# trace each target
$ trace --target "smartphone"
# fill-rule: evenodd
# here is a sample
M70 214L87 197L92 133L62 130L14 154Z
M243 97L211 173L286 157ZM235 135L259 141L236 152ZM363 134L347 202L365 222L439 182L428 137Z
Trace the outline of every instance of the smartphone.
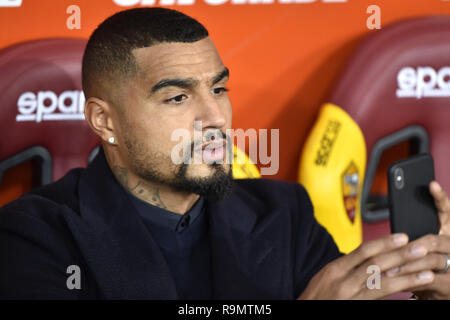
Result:
M434 180L434 170L433 159L430 154L420 154L415 156L393 163L388 170L388 184L390 215L391 229L392 233L406 233L411 241L421 237L427 234L437 234L439 230L439 223L437 210L435 206L433 198L429 191L429 183Z

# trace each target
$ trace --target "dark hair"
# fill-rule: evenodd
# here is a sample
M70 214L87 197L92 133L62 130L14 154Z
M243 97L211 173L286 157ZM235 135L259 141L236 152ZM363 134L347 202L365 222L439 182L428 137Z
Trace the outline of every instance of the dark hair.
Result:
M154 7L150 8L137 8L119 12L108 18L98 26L89 39L84 53L82 65L82 84L86 99L97 94L96 90L100 90L102 82L113 82L135 75L138 70L132 50L138 48L148 47L158 43L169 42L194 42L207 37L209 33L204 26L196 20L178 11L164 8Z

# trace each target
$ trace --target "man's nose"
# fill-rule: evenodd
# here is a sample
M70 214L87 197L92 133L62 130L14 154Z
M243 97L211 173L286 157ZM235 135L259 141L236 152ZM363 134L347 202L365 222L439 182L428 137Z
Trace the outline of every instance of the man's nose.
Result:
M226 123L226 116L224 108L227 108L224 104L219 102L218 99L210 94L209 94L202 97L199 102L199 110L198 115L196 120L202 121L203 128L222 128Z

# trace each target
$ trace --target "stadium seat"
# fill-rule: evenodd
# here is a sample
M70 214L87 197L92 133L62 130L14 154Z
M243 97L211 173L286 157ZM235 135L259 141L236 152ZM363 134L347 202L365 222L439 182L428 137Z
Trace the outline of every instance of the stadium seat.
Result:
M84 96L81 90L81 61L86 41L79 39L43 39L17 44L0 51L0 94L2 98L0 112L0 124L2 131L8 134L2 138L0 149L0 179L5 171L29 159L36 159L40 165L40 184L45 184L62 177L70 168L85 166L90 154L99 141L84 120Z
M390 233L388 202L385 194L371 194L372 184L377 174L386 177L386 172L377 171L383 153L398 144L408 141L411 148L408 153L397 156L401 158L421 152L430 152L434 158L436 178L446 190L450 190L450 151L448 147L450 136L450 41L450 16L435 16L405 20L392 24L372 33L364 39L352 55L337 81L328 100L322 107L316 123L304 147L300 164L299 179L308 189L315 205L317 218L331 233L342 250L347 253L357 247L363 239L361 230L363 225L365 240L379 237Z

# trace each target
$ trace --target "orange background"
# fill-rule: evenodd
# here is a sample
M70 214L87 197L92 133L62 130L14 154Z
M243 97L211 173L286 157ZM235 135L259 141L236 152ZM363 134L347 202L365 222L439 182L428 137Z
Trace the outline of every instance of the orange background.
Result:
M282 4L275 0L273 4L248 4L234 5L228 2L222 5L210 5L201 0L196 0L194 5L187 6L175 5L166 7L180 10L196 18L206 26L231 74L229 95L233 104L233 128L280 128L280 169L275 178L291 181L297 181L298 163L304 141L313 124L319 108L326 98L349 55L365 35L378 30L367 30L366 21L370 15L366 11L369 5L378 5L381 10L381 27L405 18L436 14L450 14L450 1L436 0L348 0L344 3L325 3L321 0L310 3ZM129 7L118 6L111 0L23 0L22 6L17 8L0 8L0 48L24 41L48 37L76 37L87 38L98 24L111 14ZM65 24L70 15L65 12L69 5L78 5L81 10L81 29L69 30Z

